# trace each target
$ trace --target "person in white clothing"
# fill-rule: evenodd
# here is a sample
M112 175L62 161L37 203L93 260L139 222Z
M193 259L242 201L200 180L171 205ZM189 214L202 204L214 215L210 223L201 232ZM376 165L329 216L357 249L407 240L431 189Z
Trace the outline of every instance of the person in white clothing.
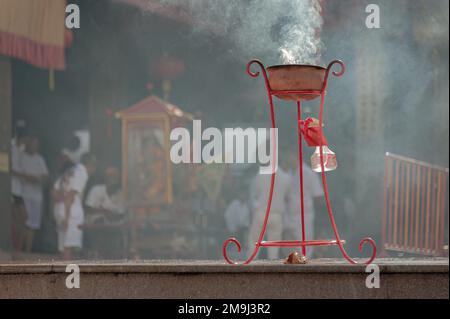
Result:
M89 176L94 173L96 166L96 161L94 156L90 154L85 154L82 158L81 163L76 165L65 172L57 181L54 186L53 193L54 202L55 202L54 213L58 228L58 249L62 252L64 260L72 260L76 251L82 248L83 236L83 232L81 228L84 222L84 212L82 202L83 195Z
M304 161L302 166L303 170L304 207L305 229L305 234L306 240L310 240L314 239L314 228L315 202L324 195L320 177L320 174L314 172ZM301 207L300 202L299 169L297 164L297 169L293 175L291 185L289 188L287 208L284 215L284 232L287 239L294 240L302 240L302 226L300 214ZM311 246L308 246L306 252L307 256L311 256L313 251Z
M89 191L85 201L86 216L85 221L85 250L89 255L99 257L118 257L118 247L124 248L126 233L126 227L122 227L126 221L127 217L124 196L120 182L120 173L119 169L113 166L108 166L104 172L104 183L94 185Z
M279 167L276 173L275 183L269 218L266 231L267 240L282 240L283 224L283 213L286 208L286 200L289 189L291 185L291 177L287 172L287 161L283 161ZM249 251L253 251L255 243L256 243L261 232L266 211L267 202L269 197L271 179L271 175L258 174L254 179L251 186L253 195L256 199L256 205L251 224L248 245ZM275 259L279 258L279 247L267 248L267 250L269 259Z
M11 189L12 211L12 230L11 228L12 247L14 252L22 250L24 237L25 228L26 213L23 201L21 182L21 175L22 171L21 164L21 158L25 148L26 138L24 131L17 129L16 136L11 143Z
M22 193L20 175L22 172L21 165L20 160L21 162L21 157L25 149L25 141L27 140L22 137L17 137L11 141L11 170L12 174L11 179L11 192L12 196L22 197Z
M104 176L104 184L100 184L93 186L89 192L85 202L86 206L86 211L89 221L86 222L89 224L93 224L97 223L106 224L118 224L123 223L125 215L125 206L123 193L120 187L120 172L115 166L110 166L105 169Z
M80 163L83 155L89 152L90 145L90 136L89 131L85 130L79 130L74 132L69 141L67 146L61 150L61 156L67 160L69 160L73 163L76 164Z
M250 225L250 207L247 196L247 192L243 191L238 193L238 198L234 199L228 206L225 212L225 221L227 229L230 233L236 234L237 238L243 238L245 231Z
M25 251L29 253L32 249L33 239L35 231L39 230L41 226L43 195L43 187L48 177L48 170L44 159L39 153L39 140L35 137L29 137L26 142L25 151L21 154L20 161L20 167L21 171L19 175L21 182L21 191L26 213L26 219L25 224L26 228L25 237Z

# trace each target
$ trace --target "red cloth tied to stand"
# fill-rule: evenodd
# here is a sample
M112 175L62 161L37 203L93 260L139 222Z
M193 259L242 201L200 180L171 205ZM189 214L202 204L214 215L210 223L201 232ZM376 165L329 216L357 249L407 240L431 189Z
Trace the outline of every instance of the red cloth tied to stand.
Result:
M308 117L308 118L304 120L300 120L299 126L301 131L308 146L312 147L317 146L324 145L328 145L326 138L324 134L322 134L322 139L320 139L320 131L319 122L318 120L314 118Z

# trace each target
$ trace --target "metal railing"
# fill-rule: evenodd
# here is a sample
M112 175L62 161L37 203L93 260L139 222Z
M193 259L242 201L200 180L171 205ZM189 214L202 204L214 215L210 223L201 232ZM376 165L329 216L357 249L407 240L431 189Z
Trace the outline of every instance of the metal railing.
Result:
M385 160L384 193L384 204L382 226L383 251L389 250L393 251L432 256L440 256L448 254L448 249L445 243L446 239L448 213L447 200L448 196L447 187L449 169L394 154L386 153Z

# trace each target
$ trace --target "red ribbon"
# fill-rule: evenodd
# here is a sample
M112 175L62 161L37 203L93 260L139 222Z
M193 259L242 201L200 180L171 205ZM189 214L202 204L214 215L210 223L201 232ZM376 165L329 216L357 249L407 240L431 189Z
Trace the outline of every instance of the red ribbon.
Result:
M324 145L328 145L326 138L324 134L322 134L322 139L320 138L321 136L320 131L320 127L316 125L315 126L311 126L311 124L315 122L317 123L317 120L313 118L309 117L308 118L304 120L300 120L300 130L303 135L308 146L312 147L317 146Z

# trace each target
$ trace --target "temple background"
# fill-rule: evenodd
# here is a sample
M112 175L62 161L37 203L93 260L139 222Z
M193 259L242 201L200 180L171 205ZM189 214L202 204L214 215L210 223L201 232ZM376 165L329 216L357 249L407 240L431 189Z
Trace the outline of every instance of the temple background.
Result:
M235 56L225 34L211 34L207 31L191 33L196 21L187 23L172 15L145 11L118 1L96 0L73 0L81 8L81 28L74 31L73 45L65 50L65 70L55 72L55 90L49 90L49 70L38 68L14 58L0 57L0 151L8 152L13 123L22 118L37 133L42 142L42 152L50 168L54 167L58 152L72 132L79 129L89 129L91 136L91 149L95 152L102 167L109 163L121 165L120 122L108 115L133 104L148 95L147 82L153 82L153 94L164 96L162 82L152 71L152 64L166 53L178 57L186 67L184 74L173 82L169 101L202 118L204 126L228 127L234 123L269 123L262 81L247 77L244 66L253 56ZM325 46L322 58L322 65L338 57L347 63L345 78L331 79L326 105L326 122L329 142L338 157L339 170L329 175L329 187L338 225L350 252L356 252L359 239L364 235L372 235L378 242L380 237L384 164L384 153L388 151L447 167L449 162L448 141L448 14L448 3L444 1L380 1L382 29L372 30L364 28L365 1L324 1L324 25L321 36ZM7 250L9 246L9 175L0 171L0 247ZM295 147L295 110L277 102L282 144ZM46 207L43 226L35 246L36 252L53 254L55 248L51 212ZM221 251L213 245L192 258L218 258ZM224 181L221 197L228 200L234 196ZM210 220L208 226L223 222L219 216ZM216 235L219 245L227 233ZM324 251L328 256L337 255L337 250ZM112 125L112 136L108 136L108 125ZM269 64L277 62L258 57ZM312 115L315 106L313 102L309 107Z

